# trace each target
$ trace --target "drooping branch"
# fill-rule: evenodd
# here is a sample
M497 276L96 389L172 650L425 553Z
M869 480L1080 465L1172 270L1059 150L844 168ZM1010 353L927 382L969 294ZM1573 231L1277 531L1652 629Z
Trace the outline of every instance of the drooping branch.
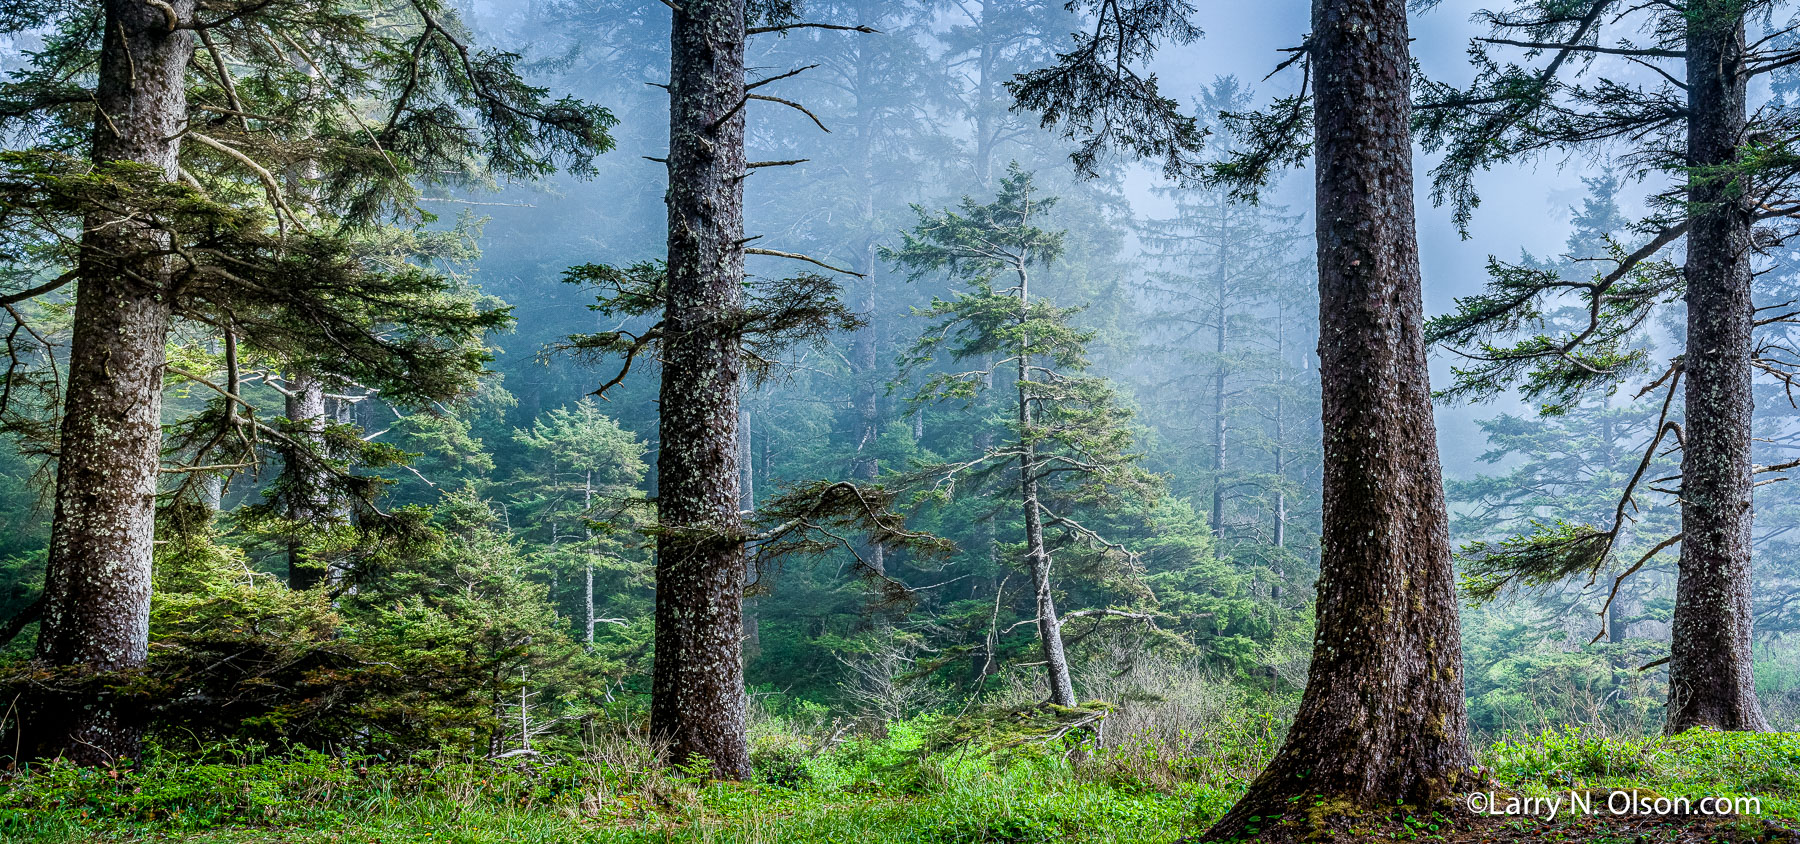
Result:
M747 94L747 99L772 102L783 105L800 112L812 120L818 128L825 132L830 133L830 129L824 124L820 118L800 103L779 97L761 94Z

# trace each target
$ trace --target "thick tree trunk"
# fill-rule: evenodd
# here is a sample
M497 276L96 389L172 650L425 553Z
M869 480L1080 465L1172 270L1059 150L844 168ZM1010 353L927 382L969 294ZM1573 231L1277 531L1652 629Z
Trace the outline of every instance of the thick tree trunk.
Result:
M1028 318L1029 291L1027 274L1022 267L1018 269L1019 322L1021 327L1018 360L1018 394L1017 417L1024 445L1020 459L1020 480L1026 541L1027 567L1032 577L1035 592L1038 630L1052 703L1067 707L1076 706L1076 701L1053 594L1052 561L1045 545L1037 473L1041 471L1029 433L1033 425L1029 340L1022 329Z
M1411 165L1408 37L1405 0L1314 0L1311 51L1316 109L1315 163L1324 431L1323 550L1317 600L1317 630L1308 685L1283 747L1240 802L1207 835L1216 838L1243 834L1253 816L1268 819L1314 803L1316 795L1364 808L1433 804L1469 777L1473 760L1467 743L1457 605L1425 355Z
M1738 174L1710 171L1734 162L1746 128L1745 30L1740 6L1720 0L1700 0L1688 21L1688 163L1693 168L1688 187L1691 223L1687 238L1687 286L1686 415L1682 470L1682 540L1672 634L1667 732L1675 733L1697 725L1726 730L1769 730L1755 694L1751 656L1752 382L1751 208Z
M746 23L744 0L683 0L674 10L671 45L667 298L664 312L658 486L655 658L651 723L653 736L669 743L673 762L683 764L703 756L719 779L744 779L750 775L745 729L745 700L741 647L745 555L739 511L738 406L741 374L740 339L731 325L742 306L744 129Z
M297 373L286 380L285 416L292 423L290 434L296 443L284 447L283 485L284 516L296 524L297 534L289 538L287 551L289 587L297 590L315 587L327 581L328 567L323 561L311 559L305 552L304 532L322 525L333 517L329 478L315 463L323 455L327 410L322 381L309 374Z
M61 429L55 501L37 657L50 664L100 672L141 667L147 655L154 519L161 445L160 408L166 337L172 315L167 289L173 265L166 256L167 236L111 211L91 214L85 222L79 258L79 282L67 370L68 384ZM169 182L177 178L179 141L187 114L185 69L193 50L193 31L173 28L167 14L185 22L193 16L193 0L179 0L160 9L137 0L107 0L95 98L97 110L91 153L94 163L134 162L158 169ZM102 701L85 710L34 730L41 751L89 764L109 764L136 753L141 739L136 727Z

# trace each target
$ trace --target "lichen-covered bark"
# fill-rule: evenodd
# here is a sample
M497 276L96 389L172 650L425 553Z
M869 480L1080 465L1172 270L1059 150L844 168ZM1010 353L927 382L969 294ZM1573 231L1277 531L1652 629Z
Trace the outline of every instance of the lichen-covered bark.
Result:
M667 297L664 310L658 487L655 659L651 721L652 734L668 743L677 764L705 757L718 778L743 779L750 774L744 723L746 705L740 644L745 563L737 465L740 340L732 324L741 307L743 268L742 178L744 173L745 0L684 0L674 5L671 47Z
M1726 730L1769 730L1755 694L1751 661L1752 385L1751 205L1739 175L1717 171L1735 161L1746 127L1745 31L1740 4L1726 0L1700 0L1687 18L1688 132L1690 227L1687 237L1687 329L1685 415L1682 474L1682 541L1672 633L1667 731L1674 733L1699 725Z
M86 218L79 259L79 282L70 347L43 615L36 656L49 664L112 672L144 665L147 653L153 528L161 441L160 414L165 341L171 316L167 287L171 271L164 235L109 210ZM156 168L171 182L176 178L179 140L187 110L183 73L193 50L193 32L171 27L165 11L138 0L107 0L95 98L97 110L91 153L94 163L134 162ZM28 731L44 754L62 754L80 763L109 764L137 752L138 730L101 701L77 714L46 713L56 722ZM178 0L167 8L183 22L192 18L193 0Z
M1285 816L1295 805L1312 807L1315 795L1359 808L1435 802L1469 775L1472 758L1467 744L1457 607L1443 491L1430 402L1413 200L1406 4L1403 0L1314 0L1311 56L1316 114L1315 171L1324 451L1322 560L1317 602L1317 630L1308 685L1284 746L1242 799L1208 835L1217 838L1242 834L1252 817Z

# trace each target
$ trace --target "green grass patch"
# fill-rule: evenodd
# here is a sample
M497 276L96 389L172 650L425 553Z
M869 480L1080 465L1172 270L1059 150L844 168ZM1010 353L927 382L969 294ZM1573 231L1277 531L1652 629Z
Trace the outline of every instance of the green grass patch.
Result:
M1528 794L1551 794L1572 789L1646 789L1668 798L1757 797L1761 801L1762 817L1800 819L1800 733L1730 733L1696 729L1671 737L1625 738L1586 733L1572 726L1535 735L1511 736L1494 744L1483 757L1497 779Z
M1197 832L1226 809L1245 786L1242 766L1172 766L1187 779L1122 776L1132 769L1103 754L1072 763L1064 746L927 753L926 726L912 723L813 754L774 741L758 743L759 783L710 783L618 754L509 766L439 755L400 760L333 756L303 749L219 748L201 757L155 755L119 772L47 764L0 782L0 842L291 842L295 844L636 844L652 842L827 844L874 841L925 844L1046 844L1050 842L1164 844ZM1692 733L1672 738L1623 739L1569 729L1508 737L1485 750L1482 760L1502 783L1526 793L1550 794L1574 788L1644 788L1669 797L1757 796L1765 818L1800 818L1800 735Z

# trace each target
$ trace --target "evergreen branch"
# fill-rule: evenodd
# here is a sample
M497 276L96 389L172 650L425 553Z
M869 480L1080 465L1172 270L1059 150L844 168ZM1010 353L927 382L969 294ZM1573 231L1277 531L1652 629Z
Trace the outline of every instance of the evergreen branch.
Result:
M1663 540L1643 555L1631 566L1617 577L1609 593L1597 615L1604 618L1614 601L1625 579L1638 571L1657 554L1678 542L1682 539L1683 534L1678 533ZM1608 630L1604 624L1588 644L1592 645L1604 636Z
M1687 52L1662 49L1612 48L1576 43L1519 41L1500 38L1486 37L1474 39L1483 43L1524 48L1535 50L1551 50L1566 51L1570 53L1588 53L1636 57L1677 58L1687 58Z
M66 285L77 278L79 274L78 270L70 270L43 284L12 293L0 294L0 306L8 306L29 300L41 295L52 292Z
M1109 541L1097 532L1071 519L1058 514L1039 504L1039 511L1048 517L1050 523L1065 527L1099 548L1120 555L1135 567L1139 562L1139 555L1121 544ZM1065 615L1065 619L1071 616Z
M272 173L246 154L218 140L191 130L185 134L203 145L213 149L242 164L253 171L263 186L272 209L278 218L283 212L303 233L310 230L286 202L279 183Z
M1195 7L1186 0L1069 0L1068 9L1093 12L1094 22L1091 32L1075 34L1073 47L1057 55L1053 65L1031 70L1005 82L1017 108L1038 113L1042 129L1060 128L1059 134L1080 144L1070 156L1079 174L1095 176L1102 151L1118 148L1142 158L1161 158L1165 177L1181 180L1202 175L1205 165L1194 157L1203 147L1207 133L1193 116L1182 113L1179 103L1162 93L1155 73L1140 74L1134 67L1149 62L1164 43L1189 44L1201 37L1201 30L1190 21Z
M242 129L248 134L250 129L243 104L239 96L231 74L224 61L220 50L214 43L208 28L201 28L198 33L199 38L211 58L216 73L220 80L221 88L225 93L229 105L238 118Z
M814 63L778 75L747 83L744 90L748 91L784 79L793 77L811 69L817 68L820 64Z

